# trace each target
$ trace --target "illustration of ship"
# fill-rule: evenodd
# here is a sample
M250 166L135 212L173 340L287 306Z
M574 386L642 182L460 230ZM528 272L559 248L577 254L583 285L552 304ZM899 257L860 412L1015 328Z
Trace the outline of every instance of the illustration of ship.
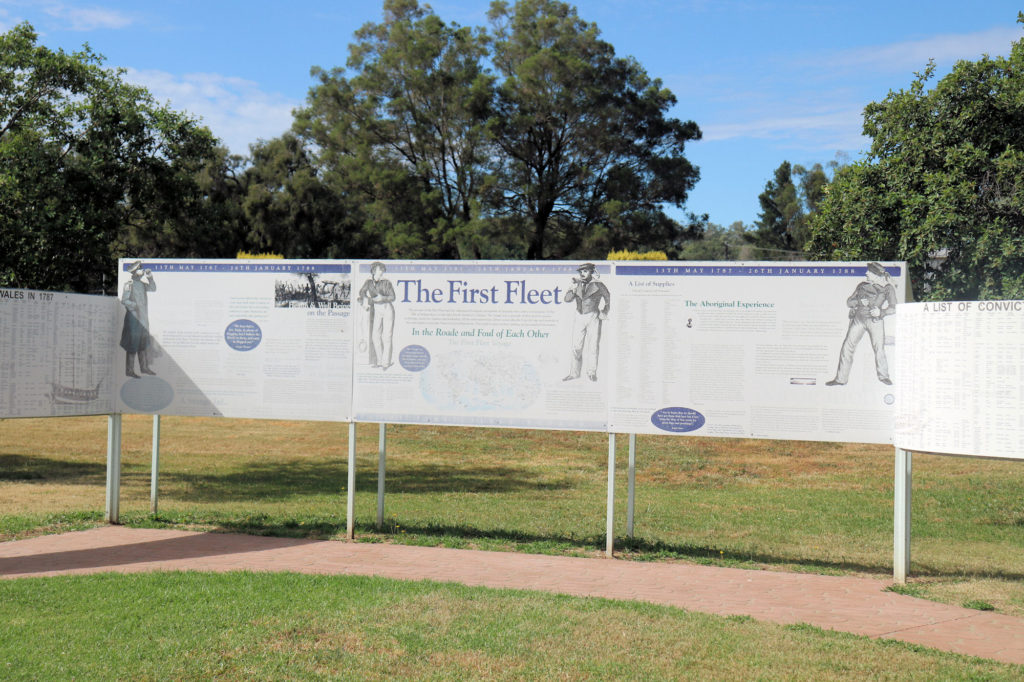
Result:
M103 381L102 377L93 385L92 378L82 376L82 374L76 371L76 359L72 356L69 360L70 370L65 372L64 358L59 359L56 377L51 383L52 391L50 395L51 403L67 405L77 405L89 403L98 399ZM93 363L91 355L87 364L86 373L92 374ZM84 385L93 387L82 387Z

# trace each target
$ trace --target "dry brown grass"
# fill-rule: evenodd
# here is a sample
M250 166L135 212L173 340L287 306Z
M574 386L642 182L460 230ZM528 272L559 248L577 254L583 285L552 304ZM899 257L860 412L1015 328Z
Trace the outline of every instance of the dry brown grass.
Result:
M885 445L640 436L638 451L637 530L649 544L634 550L635 557L713 561L771 569L855 573L883 577L891 570L893 449ZM356 514L362 538L443 543L464 547L599 555L603 549L607 438L604 434L389 425L388 521L381 532L374 531L377 425L359 425ZM335 423L164 417L159 505L177 527L251 529L224 525L222 520L255 518L250 532L308 533L312 537L337 537L343 532L348 425ZM912 579L923 595L957 604L977 599L991 603L1001 612L1024 616L1024 573L1019 569L1024 523L1024 463L915 455ZM66 512L102 512L105 503L106 417L0 420L0 517L30 517L14 534L0 531L0 540L63 529L31 519ZM149 511L151 416L124 417L121 514L141 518ZM618 534L623 532L626 437L619 437Z

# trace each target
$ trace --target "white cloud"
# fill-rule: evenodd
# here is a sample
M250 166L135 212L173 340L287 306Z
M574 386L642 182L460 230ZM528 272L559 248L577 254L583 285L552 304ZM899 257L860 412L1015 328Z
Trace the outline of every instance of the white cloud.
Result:
M925 39L804 56L797 60L778 58L742 66L741 76L735 70L712 74L678 76L671 85L678 92L697 93L707 109L697 118L705 140L710 142L741 139L755 139L806 150L863 150L870 141L862 136L863 108L868 102L882 100L891 88L907 87L913 72L923 70L929 59L937 61L939 78L959 59L978 60L984 53L992 56L1009 54L1012 43L1023 35L1020 28L1001 27L968 34L934 36Z
M810 113L791 113L783 111L775 112L775 115L733 122L702 124L703 140L710 142L741 138L751 138L779 142L797 148L822 151L856 150L866 146L866 139L861 135L862 113L859 107Z
M292 121L292 109L302 104L277 93L268 93L261 90L257 83L239 78L209 73L200 73L177 75L161 71L128 69L125 76L126 81L146 87L158 102L168 102L172 108L197 116L233 153L244 154L248 153L248 145L258 140L277 137L290 128Z
M921 71L931 59L940 65L951 66L957 60L978 60L985 54L992 57L1009 55L1012 43L1024 37L1024 32L1018 27L997 27L983 31L965 34L945 34L922 39L856 49L839 52L822 62L823 66L830 67L866 68L881 72L904 71Z
M89 31L99 29L119 29L127 27L133 23L133 19L127 15L117 11L98 7L86 8L74 7L62 4L54 4L45 8L45 13L54 18L66 22L70 30L81 31Z

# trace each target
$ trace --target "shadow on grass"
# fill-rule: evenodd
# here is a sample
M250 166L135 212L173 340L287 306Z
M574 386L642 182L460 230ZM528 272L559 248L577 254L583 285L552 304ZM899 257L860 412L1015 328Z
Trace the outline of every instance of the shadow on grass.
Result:
M702 545L676 544L633 537L624 539L617 546L635 560L650 561L665 559L680 559L705 563L734 565L739 564L800 566L820 572L836 572L891 573L891 565L876 563L866 563L850 561L834 561L782 555L764 552L737 551Z
M106 462L76 462L33 455L13 454L0 454L0 482L49 481L70 484L88 484L93 485L99 480L103 480L106 473Z
M745 566L758 565L801 566L817 572L835 572L892 573L889 565L818 560L760 552L744 552L696 544L676 544L637 538L616 537L615 551L620 558L641 561L653 561L676 559L711 565ZM532 534L508 529L481 529L469 525L411 524L402 523L401 528L407 532L403 536L391 535L390 541L413 544L443 544L445 540L475 541L485 540L514 545L525 545L527 550L560 553L573 550L605 551L605 534L579 536L560 534ZM372 524L357 524L357 531L370 533L377 531ZM435 542L424 542L425 538Z
M466 524L409 523L399 519L385 522L384 529L377 529L374 523L355 523L356 541L385 542L413 545L529 552L540 554L585 554L602 553L605 549L605 534L580 535L553 533L539 534L501 528L481 528ZM619 538L614 543L618 558L636 561L682 560L705 565L744 568L775 567L802 570L812 573L837 574L860 573L889 577L893 567L887 562L872 563L848 561L834 561L766 552L738 551L697 544L677 544L639 538ZM125 524L138 527L174 528L202 525L222 532L319 540L343 536L347 530L344 519L281 519L262 514L228 517L205 514L161 515L155 518L138 514L122 519ZM948 571L923 564L913 566L913 576L920 577L994 578L1024 580L1024 573L1004 571ZM398 526L404 533L392 532Z
M338 494L346 485L346 468L336 462L301 461L269 463L246 467L243 471L213 474L174 472L160 472L160 485L165 492L189 501L233 501L255 499L285 499L313 494ZM421 494L434 493L509 493L523 491L556 491L570 488L573 484L570 478L553 478L549 475L506 466L465 468L426 466L404 466L386 474L387 493ZM357 475L356 492L377 493L377 477L375 473ZM139 477L149 481L149 471L122 474L123 481Z
M551 555L604 553L605 534L538 534L503 528L480 528L466 524L411 524L398 519L378 530L373 523L355 523L356 541L523 552ZM841 574L854 572L889 577L892 571L890 564L824 560L763 552L745 552L695 544L676 544L637 538L616 537L616 555L621 559L636 561L680 560L712 566L759 569L767 566L812 573ZM281 518L262 513L240 516L236 513L198 512L163 512L154 517L147 512L133 511L121 514L121 523L127 527L193 530L275 537L320 540L343 537L347 529L344 517ZM0 539L6 540L90 528L102 524L102 512L83 512L50 516L46 518L6 517L0 523ZM1024 572L993 570L952 571L917 562L911 567L914 578L931 578L1024 580ZM391 531L399 524L404 533Z
M712 565L739 565L800 567L814 573L862 573L891 576L893 572L892 564L886 561L869 563L852 561L840 561L810 558L803 556L789 556L779 553L739 551L699 545L675 544L636 538L617 538L616 549L632 559L642 561L655 561L665 559L679 559ZM919 562L912 565L911 573L916 577L998 578L1024 581L1024 572L993 570L978 570L952 571Z

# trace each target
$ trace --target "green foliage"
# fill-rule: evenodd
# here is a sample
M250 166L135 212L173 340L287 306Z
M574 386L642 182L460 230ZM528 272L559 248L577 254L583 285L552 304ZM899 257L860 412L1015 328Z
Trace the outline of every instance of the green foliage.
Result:
M25 22L0 35L0 285L80 291L110 290L113 262L120 247L132 242L133 231L159 230L190 222L202 231L206 223L195 214L200 196L195 178L213 156L214 142L210 132L188 117L155 104L146 90L122 82L120 72L102 68L101 59L87 47L70 54L36 45L37 35Z
M36 45L36 33L25 23L0 36L0 286L111 292L115 257L231 257L239 251L271 251L288 257L515 258L597 258L611 250L664 250L670 257L703 232L706 216L681 224L664 213L665 206L682 207L699 174L683 155L685 142L701 137L696 124L667 117L676 97L632 59L616 57L613 47L600 39L597 27L580 19L572 6L555 0L521 0L513 6L497 1L490 10L491 30L447 24L418 0L384 0L382 22L365 24L355 35L346 68L312 69L317 82L287 135L251 146L251 158L232 155L190 117L156 104L145 90L128 84L87 47L71 55Z
M754 224L756 229L744 235L745 240L756 247L754 252L757 258L772 260L799 259L809 235L808 222L819 206L829 182L828 177L822 165L816 163L809 169L783 161L775 171L773 179L767 182L764 190L759 196L761 211L759 218Z
M528 243L526 258L591 257L618 248L637 250L664 248L678 241L684 229L661 211L664 204L682 206L700 174L683 156L685 142L701 138L698 125L665 116L677 99L658 79L652 79L635 59L616 57L613 46L599 39L598 27L579 18L574 7L556 0L520 0L513 7L500 0L493 2L488 16L494 25L492 59L501 79L488 128L500 153L498 183L502 198L497 210L515 215Z
M372 255L361 247L359 218L347 199L319 177L311 155L295 135L286 134L281 137L251 146L252 164L245 174L245 193L242 199L242 207L248 227L248 243L256 250L281 254L287 258L333 258Z
M866 106L864 130L873 140L867 159L838 171L811 226L812 237L808 247L815 257L840 260L893 259L908 262L917 299L1024 298L1024 45L1020 40L1012 44L1010 56L958 62L947 76L925 89L935 75L932 63L906 89L890 93L884 100Z
M682 206L699 173L682 155L685 143L701 136L696 124L666 117L676 98L633 59L616 58L611 45L599 39L597 27L581 20L572 6L552 0L521 0L513 6L497 1L490 10L493 31L447 24L417 0L385 0L383 21L359 29L345 69L312 70L318 80L293 128L312 156L317 176L343 202L350 204L368 244L393 257L482 258L595 258L613 249L649 250L670 248L692 233L662 211L664 204Z
M116 254L151 257L230 258L241 248L247 245L248 222L243 212L242 197L248 184L247 174L243 169L246 159L229 153L224 147L212 147L186 152L160 174L160 181L155 182L147 198L133 200L129 214L114 248Z
M473 242L478 233L479 204L488 187L488 160L485 127L493 82L481 65L485 42L480 32L445 24L426 6L420 7L415 0L385 0L383 23L363 25L350 49L348 78L343 69L313 70L320 83L311 90L306 107L298 113L294 130L318 150L318 163L330 188L363 204L362 226L384 245L384 256L456 258L464 252L479 256L480 246Z
M726 228L710 222L701 234L700 238L684 242L677 255L680 260L712 261L717 260L754 260L766 257L761 250L749 243L749 232L742 221L736 221Z

